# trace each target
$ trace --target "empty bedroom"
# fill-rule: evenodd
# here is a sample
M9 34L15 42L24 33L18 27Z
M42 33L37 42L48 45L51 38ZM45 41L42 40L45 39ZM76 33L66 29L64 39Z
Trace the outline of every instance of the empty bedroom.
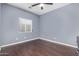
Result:
M79 3L0 3L0 56L79 56Z

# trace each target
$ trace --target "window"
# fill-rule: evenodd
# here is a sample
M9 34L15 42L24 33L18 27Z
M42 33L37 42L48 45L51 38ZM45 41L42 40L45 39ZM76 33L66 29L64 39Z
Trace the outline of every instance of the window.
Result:
M19 24L20 32L32 32L32 20L22 19L24 18L19 18Z

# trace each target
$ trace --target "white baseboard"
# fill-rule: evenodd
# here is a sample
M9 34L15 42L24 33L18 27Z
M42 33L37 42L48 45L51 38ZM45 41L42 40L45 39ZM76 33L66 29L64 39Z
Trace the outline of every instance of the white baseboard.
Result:
M38 37L36 38L30 39L18 42L5 45L0 46L0 49L4 47L10 46L22 43L27 42L34 40L36 40L40 38Z
M51 42L63 45L75 48L79 48L76 46L64 43L51 40L48 40L50 39L40 37L40 39Z
M29 42L30 41L39 39L51 42L63 45L75 48L79 48L76 46L75 46L68 44L64 43L51 40L50 40L46 38L38 37L36 38L30 39L19 42L9 44L0 46L0 48L1 48L14 45L26 42Z

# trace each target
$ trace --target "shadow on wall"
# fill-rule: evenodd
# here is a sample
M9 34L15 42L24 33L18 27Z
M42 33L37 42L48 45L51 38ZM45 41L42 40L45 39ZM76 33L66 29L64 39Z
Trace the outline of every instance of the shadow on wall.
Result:
M79 36L77 36L77 45L79 49Z

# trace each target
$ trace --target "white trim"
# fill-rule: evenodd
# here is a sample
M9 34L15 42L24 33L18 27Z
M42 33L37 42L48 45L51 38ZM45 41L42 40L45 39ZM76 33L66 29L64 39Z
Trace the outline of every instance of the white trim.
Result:
M40 39L51 42L63 45L75 48L79 48L76 46L64 43L51 40L44 38L40 37Z
M1 48L14 45L26 42L29 42L30 41L39 39L51 42L63 45L75 48L79 48L76 46L64 43L51 40L50 40L46 38L38 37L36 38L30 39L19 42L9 44L0 46L0 48Z
M29 42L30 41L39 39L39 37L31 39L30 39L19 42L9 44L0 46L0 48L1 48L14 45L26 42Z

